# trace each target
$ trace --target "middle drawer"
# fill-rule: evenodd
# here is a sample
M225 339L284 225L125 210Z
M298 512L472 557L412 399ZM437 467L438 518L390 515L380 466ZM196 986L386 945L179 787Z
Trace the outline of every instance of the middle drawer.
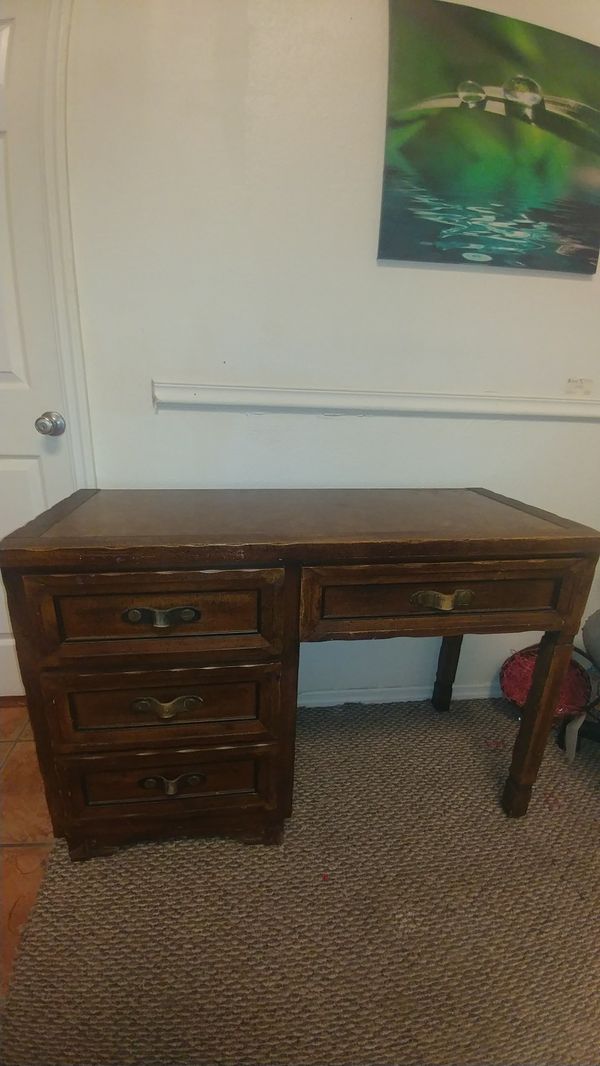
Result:
M213 743L220 740L247 741L267 741L277 738L279 720L281 666L276 663L261 665L254 664L231 667L208 667L110 673L55 672L42 674L41 682L46 708L46 717L56 748L63 750L86 749L110 749L188 741Z

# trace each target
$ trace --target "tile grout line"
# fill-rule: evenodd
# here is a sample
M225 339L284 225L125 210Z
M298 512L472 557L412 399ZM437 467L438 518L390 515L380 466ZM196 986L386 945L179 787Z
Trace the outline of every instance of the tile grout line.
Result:
M0 763L0 770L4 769L17 743L22 742L22 736L29 723L29 717L27 715L23 723L16 736L5 741L2 742L10 745L4 757Z
M12 737L7 738L4 742L11 744L11 747L7 754L3 764L7 761L15 745L22 737L25 730L30 723L29 714L26 706L24 703L25 717L17 733ZM2 706L0 704L0 714L2 710Z
M30 714L26 713L25 718L19 731L15 739L15 743L19 742L22 738L23 734L30 723L29 715Z
M3 849L26 848L41 848L39 847L53 848L56 842L54 837L50 840L32 841L17 842L13 841L7 842L0 841L0 854ZM24 738L23 735L30 723L29 715L26 713L25 718L16 736L9 741L10 747L2 764L2 770L6 766L11 755L18 743L34 743L33 738Z
M4 768L16 744L16 738L10 740L4 741L1 743L5 743L9 746L5 756L2 760L0 764L0 770Z
M49 842L48 840L42 841L12 842L0 843L0 853L3 849L28 848L37 848L44 847L53 848L57 840L53 837Z

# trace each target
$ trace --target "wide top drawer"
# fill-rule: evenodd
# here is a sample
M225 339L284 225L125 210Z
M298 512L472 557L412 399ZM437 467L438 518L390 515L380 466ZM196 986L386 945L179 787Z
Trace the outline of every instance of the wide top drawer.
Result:
M582 561L578 559L535 559L447 563L304 567L302 577L301 640L344 639L383 636L505 631L562 627L571 610L576 577Z
M25 575L23 581L26 601L40 651L61 660L82 657L153 653L255 651L276 656L281 651L283 569L245 569L172 572Z

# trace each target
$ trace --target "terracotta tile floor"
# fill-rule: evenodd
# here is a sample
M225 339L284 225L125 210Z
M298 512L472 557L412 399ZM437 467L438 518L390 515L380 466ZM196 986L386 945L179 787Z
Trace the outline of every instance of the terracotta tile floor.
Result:
M5 995L21 931L36 897L52 845L52 830L25 705L21 702L0 707L0 995Z

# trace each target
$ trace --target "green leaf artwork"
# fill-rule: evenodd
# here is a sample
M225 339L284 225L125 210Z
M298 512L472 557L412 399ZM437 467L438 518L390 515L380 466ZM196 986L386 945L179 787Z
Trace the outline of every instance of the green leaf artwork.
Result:
M390 37L387 133L378 259L467 264L590 274L596 272L600 242L600 47L519 20L441 0L390 0Z

